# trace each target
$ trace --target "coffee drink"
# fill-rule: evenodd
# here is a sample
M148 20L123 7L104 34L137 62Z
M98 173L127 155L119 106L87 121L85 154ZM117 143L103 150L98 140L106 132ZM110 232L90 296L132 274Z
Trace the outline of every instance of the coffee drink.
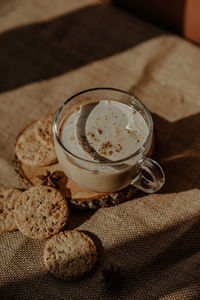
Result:
M66 152L55 142L57 155L61 166L66 174L75 182L91 190L102 192L111 192L123 188L129 184L133 175L136 171L136 164L138 160L137 152L142 148L149 134L149 129L147 124L141 113L134 107L119 101L109 100L102 100L97 102L83 104L76 107L66 115L60 123L58 130L58 136L62 144L65 148Z

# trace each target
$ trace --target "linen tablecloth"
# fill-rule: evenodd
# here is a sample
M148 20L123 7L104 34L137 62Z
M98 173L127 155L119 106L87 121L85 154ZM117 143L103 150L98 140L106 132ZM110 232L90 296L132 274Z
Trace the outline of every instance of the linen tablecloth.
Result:
M145 103L152 113L156 130L159 153L158 158L164 169L166 176L166 184L159 193L151 195L140 194L136 197L115 207L103 208L96 211L84 212L72 211L69 228L87 231L95 240L99 254L99 263L92 273L82 280L75 282L65 282L48 274L43 263L44 240L38 241L27 238L17 231L13 233L4 233L0 235L0 299L163 299L200 299L200 191L200 48L185 40L146 23L127 13L94 0L55 1L49 0L8 0L0 2L0 184L16 187L23 186L15 173L13 162L16 137L29 122L57 109L66 98L79 91L92 87L103 86L120 88L133 93ZM109 267L111 262L117 267L121 267L121 272L124 277L121 288L116 292L107 291L104 284L100 282L102 267Z

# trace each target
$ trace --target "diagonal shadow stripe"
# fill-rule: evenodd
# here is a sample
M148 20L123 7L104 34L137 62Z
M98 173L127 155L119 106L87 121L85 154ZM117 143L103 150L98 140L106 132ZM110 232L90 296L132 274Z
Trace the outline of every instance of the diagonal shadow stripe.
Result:
M108 57L141 43L156 36L163 34L163 31L141 21L128 14L122 12L115 8L104 5L92 5L73 12L42 23L33 24L13 29L0 35L0 93L9 90L37 81L51 78L82 66L94 61Z
M96 235L87 232L94 240L98 249L100 263L87 277L78 281L68 282L57 278L44 271L36 272L32 276L30 271L27 276L20 280L10 280L0 288L0 299L37 299L64 299L131 299L140 300L153 299L157 300L163 297L174 293L184 297L182 290L190 291L191 289L195 290L193 294L198 293L199 287L199 267L196 263L200 249L199 236L199 218L190 215L190 220L183 220L164 229L133 239L131 238L124 243L119 243L108 249L104 249L103 244ZM108 267L111 261L117 267L122 266L122 275L125 276L121 288L114 293L105 289L104 284L99 281L102 277L100 271L104 266ZM106 230L103 226L101 230ZM24 256L21 256L21 262ZM82 297L80 298L80 293L82 293Z
M159 159L165 171L166 178L166 182L163 188L159 193L172 193L190 190L193 189L200 189L200 175L199 171L200 165L200 157L199 153L200 139L199 129L200 119L200 113L197 113L174 122L170 122L163 118L153 113L153 118L157 134L158 149L159 155Z
M197 113L183 118L173 122L167 121L167 114L165 118L154 113L152 115L156 132L157 152L157 158L160 162L164 170L166 177L166 181L164 187L158 192L162 194L177 193L194 189L200 189L200 175L199 171L200 167L200 134L199 130L200 118L200 113ZM163 54L155 58L153 57L148 63L138 81L131 87L130 92L139 97L146 91L144 98L151 97L151 99L160 102L165 101L164 96L167 95L176 103L176 91L172 86L168 85L168 87L164 89L157 84L153 75L158 65L163 59ZM158 90L156 95L153 89L153 85ZM179 97L184 97L180 91ZM170 109L175 109L175 105Z

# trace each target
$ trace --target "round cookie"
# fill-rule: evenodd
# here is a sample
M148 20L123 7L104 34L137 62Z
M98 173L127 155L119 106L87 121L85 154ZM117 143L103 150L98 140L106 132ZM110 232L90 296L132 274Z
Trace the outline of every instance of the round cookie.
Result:
M47 238L51 236L60 231L67 221L69 216L69 211L67 203L61 192L53 188L45 186L35 186L25 191L20 198L18 198L15 204L15 209L14 213L15 221L19 230L25 235L31 238L36 239L40 239Z
M54 145L53 136L53 124L54 114L50 114L45 116L44 117L36 122L35 128L35 132L36 136L40 141L42 144L47 145Z
M40 142L35 133L35 128L37 125L38 120L32 123L27 127L25 129L19 136L16 142L16 154L19 159L26 164L32 166L43 166L52 164L56 162L57 161L55 149L53 144L50 144L46 145Z
M14 218L14 207L16 199L22 194L22 192L16 189L12 188L8 188L1 186L0 187L0 232L9 232L14 231L18 229Z
M46 244L44 251L44 260L46 268L54 275L59 278L67 280L73 280L81 277L92 269L95 264L97 260L97 252L96 247L94 243L90 237L84 233L74 230L61 232L52 237Z

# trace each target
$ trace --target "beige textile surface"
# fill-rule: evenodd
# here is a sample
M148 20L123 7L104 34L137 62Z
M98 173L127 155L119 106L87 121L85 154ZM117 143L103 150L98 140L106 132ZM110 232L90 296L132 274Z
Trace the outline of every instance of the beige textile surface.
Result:
M94 272L84 279L77 282L71 283L56 279L46 272L42 258L45 241L38 241L27 238L18 232L0 234L0 299L163 299L200 299L200 191L200 48L181 38L169 34L113 7L106 6L95 0L56 0L0 0L0 183L9 186L20 187L21 183L15 173L13 165L15 139L22 129L31 121L40 117L44 114L54 112L64 101L67 97L83 89L99 86L110 86L120 88L134 93L143 100L153 114L158 136L159 157L166 174L166 185L159 193L151 195L140 194L137 198L114 207L86 213L82 212L72 212L69 228L76 228L87 231L95 238L100 255L100 262ZM110 262L122 268L122 272L125 277L122 288L115 294L106 291L104 285L100 283L102 266L109 266Z

